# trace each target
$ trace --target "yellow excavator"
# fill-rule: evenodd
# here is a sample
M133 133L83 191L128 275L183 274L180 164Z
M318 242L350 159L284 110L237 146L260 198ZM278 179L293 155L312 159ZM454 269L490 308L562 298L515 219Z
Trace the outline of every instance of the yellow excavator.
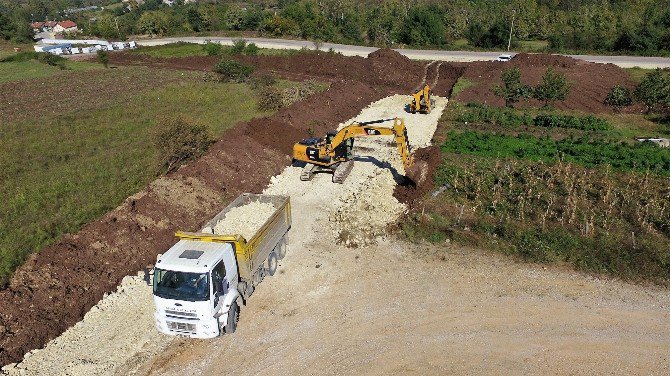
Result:
M300 178L304 182L312 179L315 173L325 171L333 174L332 182L343 184L353 167L353 151L354 139L358 137L393 135L405 169L405 176L415 185L422 183L425 178L425 162L414 163L413 157L410 152L410 147L403 118L395 118L393 119L384 119L358 123L353 123L336 132L328 132L325 138L311 138L305 139L294 145L293 156L294 162L298 161L306 163ZM389 121L393 121L393 128L376 125Z
M410 113L415 113L417 112L429 114L435 102L431 98L432 94L430 88L430 87L427 83L423 88L416 91L412 96L412 100L409 106Z

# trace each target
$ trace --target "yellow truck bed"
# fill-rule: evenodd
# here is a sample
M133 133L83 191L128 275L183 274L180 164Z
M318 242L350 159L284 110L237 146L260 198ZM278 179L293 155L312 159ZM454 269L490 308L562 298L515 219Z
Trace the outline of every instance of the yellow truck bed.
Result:
M219 221L223 219L231 209L243 206L255 201L272 204L275 210L272 214L250 239L246 239L240 234L230 234L218 235L200 232L195 233L189 232L177 232L178 237L185 240L220 242L226 242L231 244L235 250L238 266L240 279L251 281L255 273L268 257L268 256L287 233L291 226L291 215L290 198L286 196L268 195L245 193L237 197L237 198L207 223L202 229L213 229Z

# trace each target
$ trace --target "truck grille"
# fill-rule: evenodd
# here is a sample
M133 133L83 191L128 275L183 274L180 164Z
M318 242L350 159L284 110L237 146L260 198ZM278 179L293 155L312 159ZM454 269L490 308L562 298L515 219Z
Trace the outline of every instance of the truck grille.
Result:
M197 320L197 314L193 312L183 312L166 309L165 312L166 316L169 317L181 319L192 320Z
M167 321L167 326L169 330L179 333L191 334L195 334L196 330L196 325L191 323L183 323L179 322Z

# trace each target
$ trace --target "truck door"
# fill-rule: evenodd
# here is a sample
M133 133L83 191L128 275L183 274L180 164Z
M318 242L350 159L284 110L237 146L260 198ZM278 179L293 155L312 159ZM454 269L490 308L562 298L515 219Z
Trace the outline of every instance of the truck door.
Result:
M224 299L223 298L227 292L230 284L226 280L226 271L224 261L220 261L212 270L212 282L214 298L214 312L218 312L220 309Z
M230 246L224 251L223 262L225 266L225 278L229 288L233 288L237 289L238 275L238 267L236 258L235 254L234 245L228 244L226 245ZM225 291L228 292L228 289Z

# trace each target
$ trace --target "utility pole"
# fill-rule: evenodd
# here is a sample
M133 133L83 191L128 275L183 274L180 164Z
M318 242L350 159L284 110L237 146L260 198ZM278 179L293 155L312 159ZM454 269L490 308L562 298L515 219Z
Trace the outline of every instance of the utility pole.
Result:
M513 9L512 22L511 21L510 31L507 50L508 52L510 51L512 35L513 31L513 27L515 16L516 9Z

